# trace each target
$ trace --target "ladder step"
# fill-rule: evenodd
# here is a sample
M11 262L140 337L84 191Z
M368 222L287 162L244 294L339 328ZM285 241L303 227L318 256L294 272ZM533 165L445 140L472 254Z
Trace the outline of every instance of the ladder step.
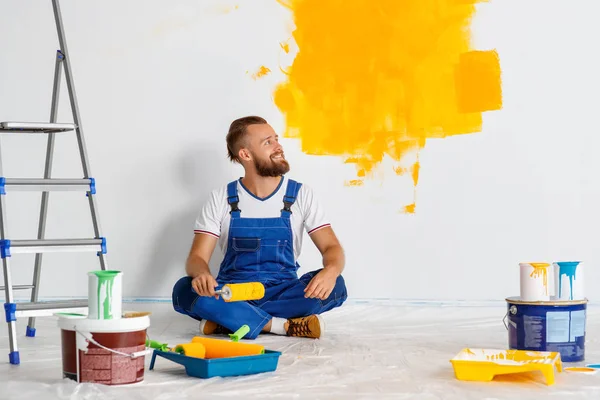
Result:
M11 191L73 191L77 190L82 191L89 191L95 194L95 182L94 178L80 179L47 179L25 178L6 178L0 177L0 194L5 194L6 190Z
M28 240L0 240L0 256L4 258L12 254L23 253L36 253L59 252L79 252L92 251L106 253L106 242L105 238L93 238L91 239L50 239Z
M9 133L56 133L70 131L76 129L76 125L72 123L60 123L38 122L19 122L9 121L7 122L0 122L0 133L6 132Z
M50 316L60 311L87 313L88 307L88 299L83 299L81 300L65 300L57 301L35 302L25 302L21 303L17 302L16 305L15 318L27 317Z
M33 289L34 287L34 285L12 285L12 289L15 290L22 290ZM0 291L5 290L6 286L0 286Z

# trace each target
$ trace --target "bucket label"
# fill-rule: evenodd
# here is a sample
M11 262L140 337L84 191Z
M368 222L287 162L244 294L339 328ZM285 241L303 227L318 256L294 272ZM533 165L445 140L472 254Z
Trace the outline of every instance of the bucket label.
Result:
M563 311L559 312L547 312L546 317L546 330L547 334L546 338L548 343L564 343L569 342L569 324L570 320L569 311Z
M585 323L586 319L585 310L580 310L576 311L571 311L571 323L570 342L575 342L577 337L583 337L585 334Z
M538 316L533 316L525 315L523 316L525 339L525 346L528 348L542 348L542 336L543 322L542 318Z

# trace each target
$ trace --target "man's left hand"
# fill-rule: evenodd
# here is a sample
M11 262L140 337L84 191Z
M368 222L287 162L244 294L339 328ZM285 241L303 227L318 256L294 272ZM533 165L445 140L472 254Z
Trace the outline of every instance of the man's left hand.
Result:
M305 293L305 298L317 298L323 300L327 299L333 290L335 286L338 274L332 269L324 268L313 277L304 291Z

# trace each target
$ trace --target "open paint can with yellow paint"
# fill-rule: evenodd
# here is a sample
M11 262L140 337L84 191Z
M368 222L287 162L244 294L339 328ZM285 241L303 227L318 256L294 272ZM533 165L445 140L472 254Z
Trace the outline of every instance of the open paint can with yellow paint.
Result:
M107 320L120 319L122 314L122 272L113 270L100 270L96 271L92 271L88 273L88 318L102 320Z
M533 262L529 263L520 263L520 298L524 301L550 301L555 294L554 275L552 267L552 264L543 262Z

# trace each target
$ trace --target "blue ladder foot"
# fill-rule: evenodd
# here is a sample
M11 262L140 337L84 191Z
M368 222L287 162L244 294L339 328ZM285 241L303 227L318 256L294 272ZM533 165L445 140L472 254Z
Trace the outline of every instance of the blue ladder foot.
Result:
M27 326L26 329L26 336L29 337L35 337L36 329L29 326Z
M20 364L20 362L19 351L9 352L9 360L11 364L16 365Z

